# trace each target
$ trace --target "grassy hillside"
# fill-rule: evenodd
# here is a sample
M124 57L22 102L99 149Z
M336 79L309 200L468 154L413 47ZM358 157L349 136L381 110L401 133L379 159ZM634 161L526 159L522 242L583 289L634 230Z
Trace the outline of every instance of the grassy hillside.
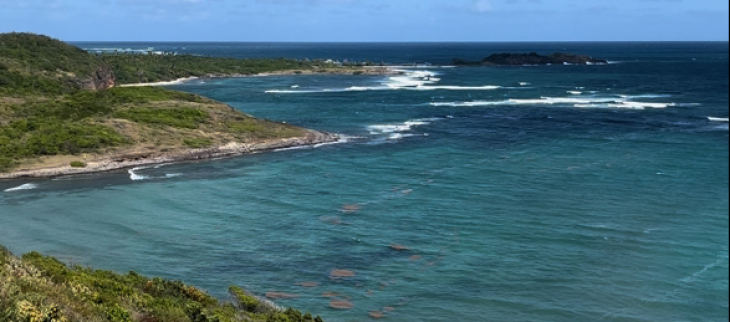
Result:
M0 34L0 96L9 95L13 96L35 94L58 95L75 91L84 88L90 88L94 81L98 77L97 72L111 77L111 72L101 60L78 48L45 36L23 33Z
M257 142L261 140L304 136L306 130L289 125L257 119L234 110L228 106L196 95L152 87L112 88L100 91L78 91L64 96L17 101L0 114L0 171L8 171L21 164L32 163L34 158L61 155L77 155L80 162L83 154L104 153L119 150L132 152L173 150L179 148L200 148L232 142Z
M203 291L176 281L145 277L133 272L124 275L77 266L69 267L55 259L33 252L17 258L0 245L0 321L19 322L163 322L322 322L321 318L302 313L294 309L283 310L236 287L229 288L232 302L221 302Z
M44 36L12 33L0 35L0 172L7 172L19 166L27 166L54 156L77 156L71 161L80 166L89 154L160 152L186 148L200 148L234 142L244 143L303 136L307 130L283 124L261 120L239 112L226 105L195 95L160 88L142 87L127 88L109 87L117 82L107 63L77 48ZM117 66L128 81L157 80L204 73L221 72L231 68L234 60L220 59L206 62L191 56L175 57L143 56L147 58L120 56L108 61ZM236 72L277 70L298 66L296 62L284 60L261 60L239 68ZM134 73L138 79L132 79L128 71L133 68L146 71Z

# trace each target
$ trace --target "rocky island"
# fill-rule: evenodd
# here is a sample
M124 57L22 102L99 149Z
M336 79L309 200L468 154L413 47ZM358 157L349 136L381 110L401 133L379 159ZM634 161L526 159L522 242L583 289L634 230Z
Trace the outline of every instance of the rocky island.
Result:
M149 164L202 159L261 152L274 149L339 141L337 135L256 118L236 110L227 105L201 96L150 86L123 87L132 84L173 81L184 77L214 77L259 75L334 74L364 75L389 73L385 67L340 66L324 61L301 61L286 59L243 59L203 57L190 55L174 56L139 55L92 55L79 48L45 36L22 33L0 34L0 179L28 177L48 177L113 170Z
M570 54L557 52L550 55L540 55L535 52L529 53L501 53L493 54L480 61L469 61L458 58L453 59L453 64L459 66L514 66L537 65L579 65L602 64L607 64L607 60L596 59L590 56Z

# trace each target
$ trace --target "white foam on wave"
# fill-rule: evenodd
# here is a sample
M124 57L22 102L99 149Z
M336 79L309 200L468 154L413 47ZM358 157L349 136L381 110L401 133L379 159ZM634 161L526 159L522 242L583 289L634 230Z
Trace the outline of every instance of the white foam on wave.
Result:
M542 97L538 99L511 99L499 101L483 101L461 102L433 102L429 104L433 106L452 107L468 107L491 106L507 106L530 105L569 105L580 108L620 108L625 109L664 108L677 105L674 103L644 102L637 102L629 101L625 98L599 97Z
M440 118L425 118L419 119L409 120L401 123L393 124L381 124L371 125L367 127L371 135L372 134L385 134L405 132L412 130L415 127L427 125L434 121L442 119Z
M382 86L354 86L346 88L312 89L277 89L264 91L268 94L295 94L318 93L332 93L353 92L376 91L399 90L414 90L421 91L444 90L493 90L501 88L501 86L492 85L476 86L458 86L450 85L446 86L432 85L441 81L441 78L436 77L438 73L426 70L394 70L400 72L406 75L392 76L387 78L382 82Z
M175 173L171 174L166 174L165 177L168 178L174 178L183 176L183 174L181 173Z
M16 191L29 190L36 189L38 186L36 184L32 184L28 183L30 184L25 184L15 187L9 188L4 190L4 192L11 192Z
M136 167L132 169L129 169L128 172L129 176L130 174L130 179L134 181L138 181L150 179L150 176L140 175L135 172L137 171L149 168L147 167Z
M730 119L726 118L710 117L708 117L708 120L714 122L728 122L729 120Z
M442 118L424 118L420 119L415 119L406 121L401 123L381 124L370 125L367 128L370 134L382 136L379 140L372 141L376 143L384 143L390 140L399 140L410 137L421 136L428 136L428 133L405 133L407 132L411 132L414 128L425 125L431 124L431 122L444 119Z
M617 95L620 97L629 99L636 98L664 98L671 97L671 95L665 94L639 94L637 95Z
M566 92L572 95L580 95L583 93L579 91L568 91Z
M532 84L528 82L527 82L519 82L519 85L522 86L528 86Z
M575 104L574 107L581 108L610 108L629 109L633 109L642 110L648 108L657 109L661 109L666 108L670 106L675 106L675 103L661 103L639 102L620 102L616 103L592 104Z

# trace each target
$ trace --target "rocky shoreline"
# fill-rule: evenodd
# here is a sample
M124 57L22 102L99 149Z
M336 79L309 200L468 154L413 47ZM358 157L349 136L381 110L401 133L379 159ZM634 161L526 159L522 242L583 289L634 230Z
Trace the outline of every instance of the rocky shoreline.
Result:
M219 158L248 154L255 154L279 149L342 142L342 137L338 134L309 130L306 136L293 138L270 140L253 143L245 143L233 142L223 145L208 148L190 149L183 149L167 152L157 152L126 154L118 154L112 153L102 156L93 162L88 162L84 168L75 168L70 165L37 169L19 169L6 173L0 173L0 179L41 178L52 178L71 175L98 173L149 165Z

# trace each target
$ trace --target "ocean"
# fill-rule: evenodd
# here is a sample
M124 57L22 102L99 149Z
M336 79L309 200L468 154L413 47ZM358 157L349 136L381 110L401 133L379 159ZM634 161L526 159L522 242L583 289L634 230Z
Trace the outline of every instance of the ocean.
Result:
M166 165L49 180L0 181L0 243L17 254L36 250L69 263L182 280L227 300L226 287L238 284L258 294L276 290L298 296L276 302L321 315L328 322L370 321L369 312L383 312L385 321L727 321L729 252L728 42L717 42L587 43L314 43L76 43L83 48L148 48L216 56L317 58L395 63L431 63L430 67L404 68L406 76L302 76L201 79L169 87L204 95L256 116L347 136L344 143L215 160ZM559 51L590 55L608 60L610 64L586 66L450 67L451 58L478 59L502 51L551 53ZM335 292L355 305L351 310L331 309L326 292ZM332 270L352 270L357 276L344 279L330 279ZM298 286L307 281L316 287Z

